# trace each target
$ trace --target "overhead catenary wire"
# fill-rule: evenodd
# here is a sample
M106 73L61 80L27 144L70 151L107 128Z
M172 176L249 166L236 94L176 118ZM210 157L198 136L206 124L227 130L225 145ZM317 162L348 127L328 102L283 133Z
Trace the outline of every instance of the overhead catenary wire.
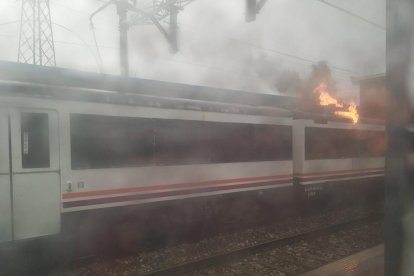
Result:
M237 42L238 43L261 51L270 52L278 55L287 57L293 60L304 62L308 64L316 64L323 60L318 60L293 54L276 49L266 47L252 43L252 42L229 36L226 36L226 39ZM359 75L362 73L361 72L340 66L330 64L330 69L339 73L350 75Z
M20 20L16 20L12 21L4 22L0 23L0 26L8 25L18 23L19 21Z
M235 38L230 37L229 39L233 40L248 46L253 47L262 51L272 52L273 53L293 59L308 63L313 64L317 63L319 61L314 59L300 56L278 50L257 45L253 43ZM90 21L90 25L93 38L94 44L98 58L99 67L101 68L103 67L102 63L102 59L99 47L100 46L97 41L95 29L93 22ZM331 69L338 72L354 75L359 75L360 72L339 66L334 65L330 65ZM110 1L100 1L108 5L112 2ZM324 3L331 4L323 0L318 0ZM206 67L210 67L207 64ZM201 65L196 65L199 66Z
M73 35L82 42L85 46L91 53L95 60L97 64L99 72L103 73L102 72L102 68L100 65L99 59L95 56L95 54L88 44L78 35L73 31L65 26L62 25L54 22L52 22L52 26L53 25L57 26L67 31Z
M385 31L386 29L385 27L380 25L380 24L374 22L363 17L348 10L336 5L329 2L325 0L317 0L320 2L333 8L341 11L364 22L369 24L377 28Z
M223 70L221 67L217 66L213 66L206 64L184 60L180 60L167 58L159 58L162 60L169 62L185 64L192 66L216 71L219 70ZM85 47L85 46L90 49L92 48L90 47L106 48L111 49L116 49L118 48L114 47L98 44L93 45L89 44L84 41L82 42L84 43L78 43L69 41L59 40L55 40L54 42L59 44L63 44L74 45L81 47ZM0 36L9 37L16 37L16 35L0 34ZM343 79L348 79L338 76L337 75L338 78ZM100 65L103 68L102 62Z
M320 61L316 60L288 53L278 50L265 47L257 45L253 43L235 38L228 38L230 39L249 46L255 48L265 51L271 52L283 56L302 61L313 64L315 64L319 62ZM337 71L339 71L351 74L360 74L360 72L355 71L345 68L340 67L338 66L330 65L331 69Z
M102 74L102 72L103 65L102 58L100 53L100 49L97 40L96 36L95 29L94 25L92 21L90 21L90 29L91 29L94 42L94 43L98 57L99 62L99 66Z
M102 59L99 47L105 47L98 44L94 27L91 25L91 29L93 37L94 45L90 45L87 43L78 35L64 26L52 23L62 28L66 28L66 32L67 31L71 32L74 36L81 41L84 46L91 52L94 58L97 62L100 72L102 72L103 65L102 63ZM285 52L275 49L264 47L247 41L243 41L239 39L235 38L228 38L243 44L257 49L263 51L267 51L293 59L303 62L314 64L318 62L317 60L296 55ZM349 74L355 74L359 75L361 73L349 69L338 66L330 65L331 69L338 72ZM202 64L198 64L191 62L183 61L169 60L175 62L184 63L195 66L200 67L210 68L212 66ZM12 21L10 22L0 23L0 26L10 24L16 23L19 21ZM57 41L57 43L70 44L77 44L65 41ZM91 49L94 46L96 49L96 53ZM61 6L69 9L69 7L63 5ZM321 0L319 1L325 2L325 0ZM109 48L116 48L114 47L106 47ZM95 53L97 56L96 58Z

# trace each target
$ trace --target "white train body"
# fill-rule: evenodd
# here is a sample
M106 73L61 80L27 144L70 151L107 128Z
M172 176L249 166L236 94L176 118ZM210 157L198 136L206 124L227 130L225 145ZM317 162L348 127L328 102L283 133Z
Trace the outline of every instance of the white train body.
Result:
M310 120L300 119L294 120L291 111L274 109L278 115L239 114L183 108L174 108L143 106L131 102L127 104L97 101L73 97L64 98L69 94L81 91L83 96L96 93L115 98L117 93L97 89L73 88L51 84L4 80L0 86L0 214L0 243L55 234L61 232L62 214L104 208L144 204L151 202L162 202L246 191L260 191L264 193L271 189L292 189L295 178L299 185L310 186L328 181L383 176L384 157L322 159L306 160L305 132L308 127L385 131L382 125L338 123L317 124ZM266 133L276 133L285 139L276 146L270 144ZM131 142L135 136L141 139L139 144ZM45 90L54 92L51 94L41 94ZM165 129L175 133L166 135ZM242 136L254 137L250 141ZM189 104L198 106L196 101ZM190 140L192 145L185 145Z
M293 145L294 167L294 175L302 185L320 184L334 180L348 180L370 178L384 175L384 158L383 154L385 147L385 130L383 125L373 125L361 123L353 125L348 123L328 122L325 124L316 123L310 120L295 120L293 127L294 147ZM306 133L307 130L321 131L317 134L318 143L324 143L328 146L333 147L323 130L334 131L341 131L340 135L350 132L356 132L374 134L370 141L365 141L379 144L378 146L363 156L357 156L362 154L359 148L354 153L346 154L349 149L348 145L355 145L358 141L347 140L346 137L341 138L349 143L342 143L338 140L338 145L334 147L335 153L331 154L318 150L317 145L312 145L312 140L306 147L306 139L309 139L312 133ZM322 156L310 156L312 150L319 151Z

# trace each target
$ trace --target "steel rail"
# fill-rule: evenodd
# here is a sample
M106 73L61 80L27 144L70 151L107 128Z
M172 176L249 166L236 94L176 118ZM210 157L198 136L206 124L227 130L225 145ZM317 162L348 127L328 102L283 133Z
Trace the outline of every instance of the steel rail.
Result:
M151 271L141 274L130 274L130 276L135 275L151 276L172 275L180 275L202 269L221 266L230 263L230 262L240 260L244 257L261 252L272 249L284 246L300 240L313 238L331 234L341 230L349 228L364 223L376 221L382 219L383 215L376 215L360 218L346 222L313 230L284 238L280 238L230 251L213 255L193 261L186 262L169 267Z

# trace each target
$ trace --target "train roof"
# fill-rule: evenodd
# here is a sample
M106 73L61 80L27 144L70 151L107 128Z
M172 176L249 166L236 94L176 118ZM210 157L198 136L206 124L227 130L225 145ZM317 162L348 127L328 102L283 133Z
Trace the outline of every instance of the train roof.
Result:
M132 94L145 95L156 97L163 97L192 100L256 106L260 106L282 108L290 108L296 103L296 97L289 96L285 95L258 93L235 90L176 83L154 80L125 77L79 71L54 67L48 67L10 62L0 61L0 80L6 81L23 82L36 84L62 86L68 88L77 88L88 89L98 91L108 91Z
M316 120L323 122L327 121L348 122L348 120L337 117L327 113L309 113L297 109L298 98L293 96L276 94L267 94L176 83L145 79L121 77L119 76L86 72L61 68L40 66L10 62L0 61L0 95L30 97L75 101L81 101L128 105L147 106L159 108L165 108L254 115L287 117ZM383 122L361 119L361 122L368 123L383 124Z

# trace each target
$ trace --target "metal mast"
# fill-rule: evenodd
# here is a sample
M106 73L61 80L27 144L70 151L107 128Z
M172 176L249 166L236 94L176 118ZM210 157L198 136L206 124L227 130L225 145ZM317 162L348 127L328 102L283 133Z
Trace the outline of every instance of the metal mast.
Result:
M255 20L257 15L263 7L267 1L268 0L246 0L246 13L245 18L246 22L250 22Z
M22 0L21 15L18 56L17 60L21 63L25 63L48 66L56 66L56 62L52 26L50 13L49 0Z
M130 0L110 0L90 15L91 26L93 27L93 18L100 12L112 4L116 6L119 19L120 43L120 55L121 73L124 77L129 75L128 55L128 31L130 27L138 25L155 25L156 27L166 39L170 45L172 53L178 52L178 41L177 37L178 29L177 19L178 13L181 10L187 5L195 0L148 0L144 1Z

